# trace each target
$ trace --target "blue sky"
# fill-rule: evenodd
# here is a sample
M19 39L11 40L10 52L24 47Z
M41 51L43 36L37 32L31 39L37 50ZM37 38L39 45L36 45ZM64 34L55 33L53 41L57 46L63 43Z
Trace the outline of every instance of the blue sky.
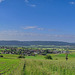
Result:
M29 41L60 41L71 42L75 42L75 0L0 0L0 40L12 40Z

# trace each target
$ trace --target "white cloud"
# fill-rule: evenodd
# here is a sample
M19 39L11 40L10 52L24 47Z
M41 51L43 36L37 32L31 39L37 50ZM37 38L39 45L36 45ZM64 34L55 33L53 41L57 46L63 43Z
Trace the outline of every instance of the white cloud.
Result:
M25 26L27 27L23 27L21 28L26 30L29 29L34 29L42 31L44 30L47 31L59 31L55 29L54 29L42 28L41 28L37 26Z
M36 28L39 30L44 30L44 28Z
M0 0L0 3L4 1L5 0Z
M75 2L68 2L73 5L75 4Z
M35 7L37 6L35 4L32 4L28 6Z
M32 7L36 7L36 4L29 3L31 2L29 0L25 0L26 5Z
M27 27L23 27L23 29L31 29L42 30L46 30L44 28L40 28L37 26L25 26Z
M26 3L29 3L29 0L25 0Z
M26 26L28 27L24 27L24 29L36 29L38 27L36 26Z

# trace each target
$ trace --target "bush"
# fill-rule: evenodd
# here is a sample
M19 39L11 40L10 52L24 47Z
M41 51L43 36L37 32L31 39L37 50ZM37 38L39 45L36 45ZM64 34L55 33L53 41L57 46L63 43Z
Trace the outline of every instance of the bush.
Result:
M52 60L53 59L51 55L46 55L45 59L46 58L47 59L51 59Z
M3 57L3 55L0 55L0 57Z
M21 55L19 56L17 57L19 58L24 58L26 57Z
M54 60L59 60L57 58Z

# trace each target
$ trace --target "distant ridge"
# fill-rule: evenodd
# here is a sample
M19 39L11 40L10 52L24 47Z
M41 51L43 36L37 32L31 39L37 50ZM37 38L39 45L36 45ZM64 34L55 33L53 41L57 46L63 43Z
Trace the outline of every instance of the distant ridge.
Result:
M24 46L37 45L50 45L63 46L67 46L65 45L73 46L71 45L75 46L75 43L62 42L58 41L0 41L0 46Z

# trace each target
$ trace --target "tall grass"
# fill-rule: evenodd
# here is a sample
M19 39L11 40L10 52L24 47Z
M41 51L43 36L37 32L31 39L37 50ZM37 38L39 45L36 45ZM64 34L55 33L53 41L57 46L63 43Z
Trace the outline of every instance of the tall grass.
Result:
M71 54L68 61L65 60L65 55L63 54L59 54L61 55L55 55L51 56L53 57L53 60L48 60L43 57L45 56L33 56L35 57L31 56L25 58L27 59L18 59L18 56L16 55L2 55L5 57L1 58L0 59L0 75L75 75L75 57L73 53L73 55ZM56 59L57 57L57 61Z
M25 72L26 75L75 75L75 61L65 61L51 60L32 60L26 59L26 63Z
M22 75L23 66L25 61L25 59L20 59L16 58L19 56L15 55L4 55L4 57L2 58L0 58L0 75Z

